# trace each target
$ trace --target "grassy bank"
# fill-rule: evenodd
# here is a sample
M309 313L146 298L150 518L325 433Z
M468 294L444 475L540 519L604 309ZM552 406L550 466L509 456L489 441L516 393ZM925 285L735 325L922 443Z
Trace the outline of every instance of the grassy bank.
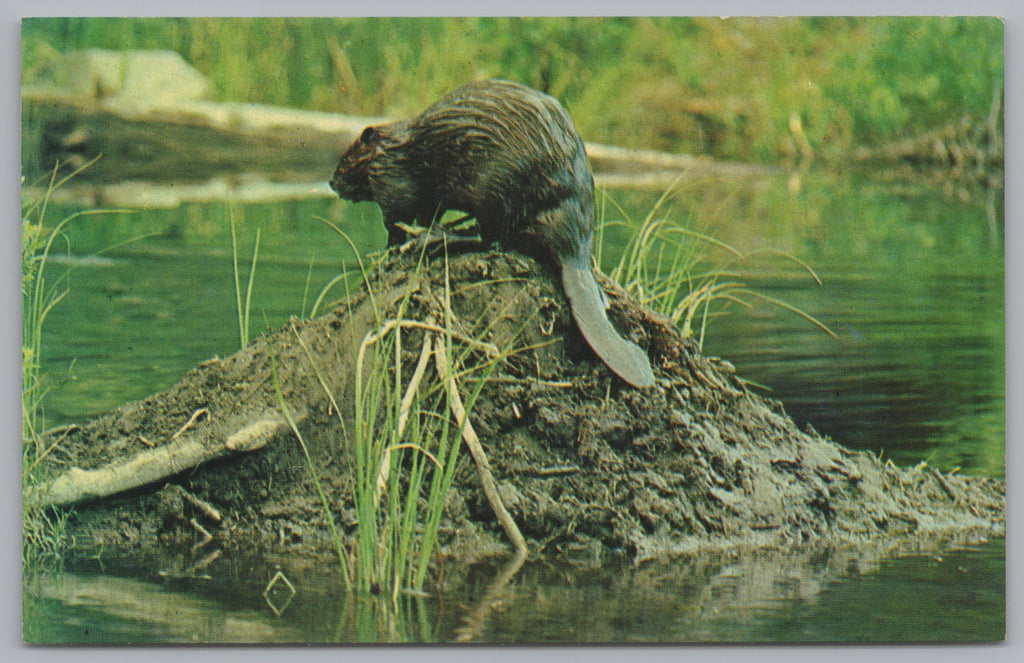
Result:
M217 98L359 114L403 115L416 112L443 92L473 78L495 75L520 80L557 96L567 104L583 135L589 140L760 161L799 151L803 136L817 149L841 151L856 145L876 144L924 132L964 116L986 118L1003 79L1003 25L994 18L794 18L790 19L710 18L486 18L300 19L270 18L206 19L202 18L114 19L72 18L28 19L23 24L23 82L44 79L60 52L78 48L173 49L213 80ZM792 125L795 118L801 128L795 141Z
M86 211L69 215L51 226L47 215L50 193L64 182L52 177L42 199L22 201L21 273L22 305L22 474L23 490L40 481L38 474L40 464L58 446L44 441L44 399L49 387L42 366L43 327L49 314L67 295L67 272L50 282L43 274L50 257L60 253L61 244L66 243L63 228L90 212ZM63 533L69 513L27 508L23 512L22 559L30 568L60 557L63 547Z

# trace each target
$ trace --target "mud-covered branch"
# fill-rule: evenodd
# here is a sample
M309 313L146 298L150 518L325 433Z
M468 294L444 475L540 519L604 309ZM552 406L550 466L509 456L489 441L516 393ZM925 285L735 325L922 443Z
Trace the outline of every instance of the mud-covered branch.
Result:
M28 488L25 498L26 506L34 507L70 504L84 500L101 498L170 478L183 471L227 455L253 451L264 446L286 426L283 420L270 419L256 421L240 429L225 439L221 445L215 446L198 437L180 436L163 446L143 451L129 458L89 470L73 468L46 483Z

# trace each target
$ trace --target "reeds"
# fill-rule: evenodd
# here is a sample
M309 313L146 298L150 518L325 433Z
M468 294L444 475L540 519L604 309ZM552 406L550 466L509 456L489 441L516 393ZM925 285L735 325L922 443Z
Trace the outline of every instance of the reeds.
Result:
M70 223L85 216L108 213L113 210L86 210L69 215L50 228L46 226L47 211L52 193L68 180L89 166L90 162L58 180L58 167L51 172L43 195L38 199L23 201L21 210L22 220L21 266L22 312L22 472L23 489L41 480L37 471L41 463L63 440L63 435L48 445L44 439L45 421L43 403L47 390L42 370L42 349L43 327L50 313L67 296L70 267L50 284L46 270L50 257L64 237L63 230ZM44 509L26 509L23 515L22 543L23 560L27 562L37 561L45 557L59 557L62 546L63 532L70 512L48 511Z
M45 273L50 257L64 237L63 229L77 219L94 215L124 212L120 210L97 209L80 211L67 216L51 228L47 229L47 211L52 193L63 184L89 166L91 161L58 180L58 166L51 172L43 195L38 199L23 201L22 208L21 282L22 288L22 363L23 401L22 405L23 443L36 447L31 466L38 464L48 451L40 447L43 422L43 401L47 391L41 371L42 341L42 330L47 317L68 292L67 287L71 266L50 284Z
M667 316L687 338L694 335L702 348L709 321L715 316L725 313L727 305L736 304L750 309L749 298L757 298L799 315L832 336L837 336L826 325L798 307L748 287L736 269L737 264L756 255L770 253L799 265L820 286L822 282L810 265L784 252L765 250L745 253L709 235L683 227L678 221L662 211L674 188L670 185L642 220L635 221L605 193L602 199L601 216L604 217L608 204L612 205L626 220L600 222L597 230L596 259L600 265L605 232L608 228L622 227L628 235L621 255L608 275L641 301L643 305ZM707 254L711 248L725 252L729 259L716 264L710 261Z
M322 507L329 522L349 588L360 594L381 595L395 607L403 595L421 595L438 547L439 528L459 457L460 445L470 426L468 415L492 372L507 355L492 345L467 336L454 321L447 282L439 298L441 308L421 313L419 319L411 315L411 294L430 290L429 279L423 272L423 254L408 281L413 284L399 301L386 311L376 297L373 274L356 251L368 303L375 316L374 328L362 338L357 350L350 424L330 389L323 371L317 368L317 360L294 331L337 417L344 440L340 446L352 455L351 467L356 529L351 540L343 542L332 512L338 507L330 502L316 474L316 463L306 446L298 426L289 418L320 493ZM349 282L341 276L325 286L312 309L318 310L328 289L337 281ZM352 248L353 242L339 228L325 221ZM278 386L279 400L288 418L288 410Z
M487 379L503 358L495 347L458 333L452 319L450 293L445 287L442 315L428 314L424 321L408 317L410 289L398 304L392 318L378 319L377 328L365 336L357 354L354 399L355 503L358 521L356 548L356 584L359 591L380 592L396 600L403 591L421 592L428 574L431 558L437 548L439 527L448 492L451 487L468 416ZM402 363L403 347L419 347L417 360L411 371ZM478 377L464 399L459 395L457 377ZM412 279L422 289L428 288L425 279L419 279L420 262ZM463 416L453 418L447 414L459 410Z
M232 248L232 260L240 345L241 349L249 344L251 299L254 283L254 279L259 252L260 238L260 227L256 231L253 253L250 263L248 280L244 293L244 300L240 281L238 253L234 208L232 205L229 209L229 214Z

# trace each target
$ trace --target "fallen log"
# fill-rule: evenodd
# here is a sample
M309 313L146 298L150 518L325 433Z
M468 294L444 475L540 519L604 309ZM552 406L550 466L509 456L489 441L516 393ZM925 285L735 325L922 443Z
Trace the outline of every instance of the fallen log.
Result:
M85 500L98 499L167 479L183 471L227 455L254 451L264 446L286 429L286 422L279 418L259 420L248 424L231 434L219 445L186 436L156 448L145 450L121 460L114 461L95 469L85 470L75 467L57 476L51 481L26 489L24 504L30 508L71 504Z
M366 125L387 121L383 118L360 117L251 104L197 100L174 101L158 105L127 104L119 100L84 100L50 88L27 88L22 91L23 124L36 135L36 153L25 156L37 171L48 172L56 163L72 169L104 155L79 178L93 184L109 184L133 180L196 183L228 175L246 177L258 165L262 178L271 181L326 181L343 150ZM774 171L769 167L715 161L709 158L587 143L587 151L599 182L605 176L604 186L645 186L651 174L658 175L659 186L669 172L673 178L734 178L759 177Z

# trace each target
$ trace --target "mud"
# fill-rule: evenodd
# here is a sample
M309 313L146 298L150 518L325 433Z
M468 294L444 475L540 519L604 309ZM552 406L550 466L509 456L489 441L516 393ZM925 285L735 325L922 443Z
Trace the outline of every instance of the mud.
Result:
M573 325L570 309L547 269L517 254L471 253L428 261L418 270L413 254L388 256L374 268L371 299L365 291L354 294L320 319L295 320L261 337L237 354L204 362L166 392L124 406L79 427L53 433L62 439L47 461L52 476L96 469L185 441L212 450L198 466L183 466L170 477L104 498L77 502L67 527L73 555L180 553L184 569L202 556L224 552L329 555L334 549L305 457L292 431L283 421L274 386L275 368L285 399L312 454L322 484L344 536L353 537L357 525L352 498L351 420L357 348L388 317L411 288L404 319L442 319L449 299L453 324L463 337L519 350L502 362L486 382L469 418L487 453L505 505L525 535L532 555L571 557L611 549L638 559L712 550L786 548L803 544L854 545L886 540L977 539L1005 533L1005 487L1003 481L938 473L927 465L901 469L866 452L850 451L810 430L800 430L779 404L749 390L727 362L701 355L690 340L607 281L609 316L624 335L650 351L659 385L643 391L626 387L593 355ZM471 561L510 548L483 496L475 466L463 452L441 526L441 549L448 555ZM423 333L410 328L404 344L405 375L411 375ZM224 444L263 421L256 444ZM463 391L474 386L471 375L462 381Z

